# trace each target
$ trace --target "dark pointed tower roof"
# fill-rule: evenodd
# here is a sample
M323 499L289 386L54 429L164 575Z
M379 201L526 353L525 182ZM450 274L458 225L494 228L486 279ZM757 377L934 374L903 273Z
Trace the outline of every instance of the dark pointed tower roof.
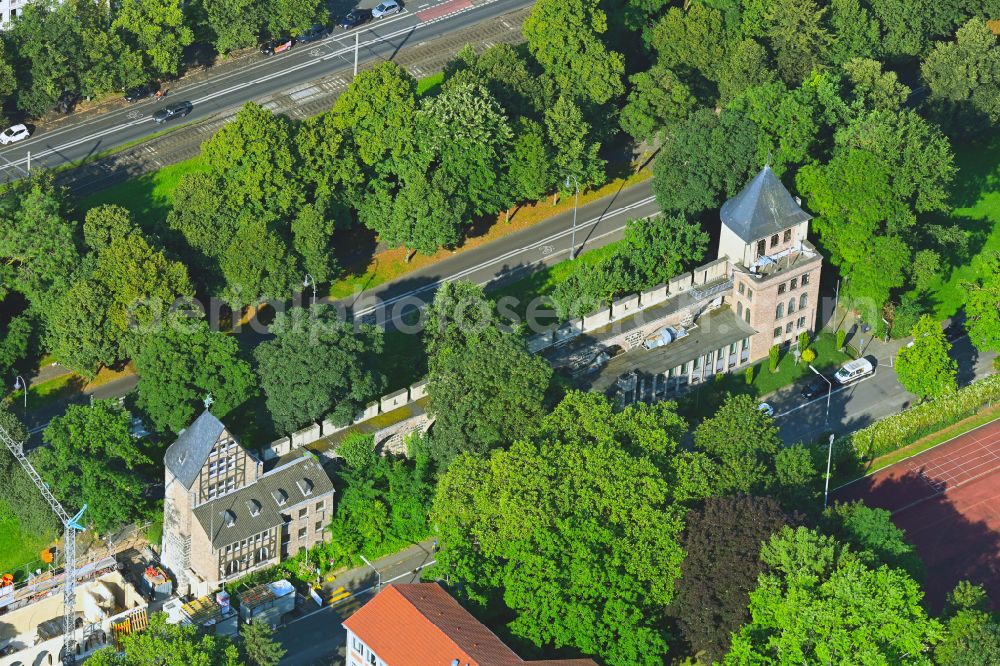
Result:
M810 219L810 215L802 210L769 166L765 166L737 196L725 202L721 208L720 215L722 222L745 242L750 243L780 232Z
M191 488L211 451L226 426L206 409L192 424L179 435L177 439L167 450L164 457L165 465L187 490Z

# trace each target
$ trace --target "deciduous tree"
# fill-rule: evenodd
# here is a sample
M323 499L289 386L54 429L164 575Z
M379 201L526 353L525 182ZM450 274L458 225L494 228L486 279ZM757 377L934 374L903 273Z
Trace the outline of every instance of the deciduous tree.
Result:
M243 624L240 629L240 637L242 641L242 652L248 664L252 666L277 666L287 651L274 637L274 631L267 622L253 622L248 624Z
M671 70L659 65L655 65L649 71L637 73L631 77L632 88L620 116L621 127L637 140L649 140L664 127L683 119L694 107L696 101L690 90Z
M784 512L775 500L766 497L736 496L707 499L702 508L690 511L685 518L685 531L681 544L686 554L674 599L667 612L676 619L682 635L691 647L693 653L701 653L712 662L720 660L728 650L731 636L749 619L749 593L756 588L758 575L765 569L760 557L760 546L782 527L794 523L794 519Z
M100 533L114 530L139 515L142 504L141 494L145 484L135 468L151 461L142 453L130 432L131 414L112 400L96 400L91 406L70 405L64 414L53 418L42 434L47 446L39 449L33 456L36 467L57 496L71 507L82 508L85 503L88 507L86 517Z
M240 357L238 343L234 338L212 330L204 320L171 318L158 330L143 337L134 360L140 378L138 386L138 404L158 430L176 432L188 426L206 398L212 395L212 412L221 418L251 397L255 381L249 365Z
M913 342L898 351L894 366L898 380L907 390L922 398L935 398L953 392L956 387L957 362L949 356L951 345L947 340L940 324L928 315L923 315L912 329Z
M138 50L143 53L149 71L155 75L176 75L180 67L184 48L194 42L194 33L188 25L181 2L177 0L123 0L116 4L114 20L111 25L112 29L128 36Z
M290 433L307 424L328 416L337 425L347 425L367 401L377 397L384 386L384 378L376 371L378 354L382 351L383 343L380 329L366 325L354 325L340 321L326 306L319 305L310 309L298 308L277 315L270 329L276 337L260 344L254 351L261 384L272 419L281 432Z
M968 319L966 326L971 340L978 350L1000 352L1000 252L994 252L983 259L980 272L981 277L978 281L964 284L967 294L966 311Z
M937 43L921 65L921 74L929 89L931 108L937 118L957 133L971 133L996 124L1000 119L1000 45L983 18L977 16L957 30L954 42Z

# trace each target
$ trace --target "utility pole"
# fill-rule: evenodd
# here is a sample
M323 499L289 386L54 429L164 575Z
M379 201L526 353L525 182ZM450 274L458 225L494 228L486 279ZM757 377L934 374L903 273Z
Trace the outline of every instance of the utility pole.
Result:
M829 425L829 414L832 391L832 382L817 370L810 364L809 365L810 370L816 374L828 384L828 391L826 405L826 412L825 423Z
M359 48L359 40L360 30L355 33L355 50L354 57L353 78L357 77L358 66Z
M571 246L570 253L570 259L574 260L576 256L576 248L575 237L577 222L577 215L579 199L579 186L575 175L572 174L566 177L565 184L567 188L570 186L571 178L575 188L575 203L573 217Z
M828 457L825 483L824 502L824 511L828 505L829 486L833 443L834 443L835 436L832 432L829 436Z
M75 643L73 639L75 630L76 544L76 533L85 531L80 521L87 508L86 504L75 516L70 517L31 464L24 453L23 444L14 440L4 428L0 426L0 437L8 449L31 479L64 527L64 562L63 601L64 605L63 622L63 647L61 659L64 666L74 666L76 662Z

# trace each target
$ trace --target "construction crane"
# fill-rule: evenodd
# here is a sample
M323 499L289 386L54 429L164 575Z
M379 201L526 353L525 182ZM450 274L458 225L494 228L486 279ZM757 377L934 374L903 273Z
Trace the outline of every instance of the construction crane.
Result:
M76 534L86 529L79 522L87 508L87 504L74 516L70 516L52 493L24 454L23 443L15 441L4 428L0 425L0 438L37 487L64 527L64 575L63 590L64 602L62 663L66 666L74 666L76 661L75 648L73 638L75 627L76 549Z

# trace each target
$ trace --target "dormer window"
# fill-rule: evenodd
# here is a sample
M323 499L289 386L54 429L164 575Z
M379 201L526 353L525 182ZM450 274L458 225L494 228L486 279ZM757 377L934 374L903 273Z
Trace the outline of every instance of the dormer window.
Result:
M247 500L247 504L250 515L255 517L259 515L261 511L262 506L260 502L255 499Z
M283 489L280 488L272 492L272 495L279 506L286 504L288 497L287 492Z
M306 478L303 478L296 482L303 496L307 496L311 495L314 485L312 481Z
M236 521L236 516L234 512L230 510L226 510L222 512L223 514L223 518L227 527L233 527Z

